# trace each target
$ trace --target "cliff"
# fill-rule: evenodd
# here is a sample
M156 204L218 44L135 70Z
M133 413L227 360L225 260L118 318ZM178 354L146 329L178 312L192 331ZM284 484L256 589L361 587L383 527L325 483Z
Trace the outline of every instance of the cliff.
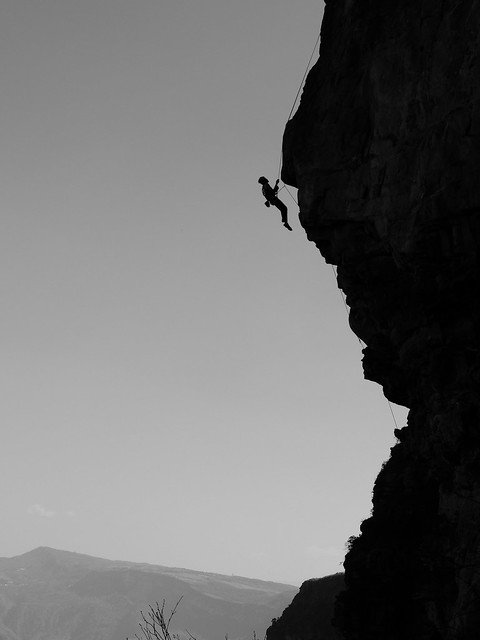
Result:
M350 310L350 326L366 345L363 360L365 377L380 384L389 400L409 407L408 426L395 432L398 440L374 485L372 516L362 523L360 535L345 558L346 588L337 602L336 623L348 640L466 640L480 637L480 385L479 362L480 312L479 302L480 172L480 0L327 0L319 60L308 76L299 109L285 130L283 181L299 189L300 220L310 241L314 242L327 262L338 266L338 284L345 293Z
M268 631L268 640L342 640L338 630L333 627L332 622L334 611L335 600L338 594L344 586L344 575L340 573L317 579L308 580L303 583L298 593L280 618L272 620L272 624Z

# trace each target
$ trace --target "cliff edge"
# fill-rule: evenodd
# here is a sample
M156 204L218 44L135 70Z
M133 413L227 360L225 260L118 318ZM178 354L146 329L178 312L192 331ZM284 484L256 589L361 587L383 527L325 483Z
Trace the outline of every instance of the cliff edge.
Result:
M285 130L283 181L299 189L300 220L309 240L315 243L327 262L338 266L338 284L345 293L350 310L350 327L366 345L363 361L365 377L381 384L387 398L410 409L407 427L395 432L398 440L374 485L372 516L365 521L345 560L345 589L336 603L336 623L348 640L467 640L480 638L480 401L479 348L480 328L479 283L480 197L480 0L327 0L322 29L320 59L308 75L299 109Z

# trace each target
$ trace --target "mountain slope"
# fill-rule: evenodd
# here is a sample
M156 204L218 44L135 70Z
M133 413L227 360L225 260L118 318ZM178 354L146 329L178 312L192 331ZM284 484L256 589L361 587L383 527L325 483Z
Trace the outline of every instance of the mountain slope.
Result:
M250 637L255 630L258 635L263 635L272 618L278 616L298 590L293 586L233 576L226 576L160 566L108 560L80 554L40 547L28 553L11 558L0 558L0 640L121 640L137 632L140 609L146 610L150 604L166 599L167 607L173 607L181 596L182 602L174 619L173 631L183 632L187 629L200 640L222 639L226 633L232 640Z

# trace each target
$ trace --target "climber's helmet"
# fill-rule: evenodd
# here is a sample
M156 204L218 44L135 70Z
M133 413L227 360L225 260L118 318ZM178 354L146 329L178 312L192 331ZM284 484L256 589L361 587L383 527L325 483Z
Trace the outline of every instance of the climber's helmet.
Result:
M263 184L264 184L268 183L268 179L265 177L261 176L258 180L258 183Z

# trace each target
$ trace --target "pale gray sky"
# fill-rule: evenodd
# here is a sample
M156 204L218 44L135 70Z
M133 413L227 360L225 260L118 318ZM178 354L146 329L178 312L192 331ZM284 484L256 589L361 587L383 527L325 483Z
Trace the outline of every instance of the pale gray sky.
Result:
M347 325L345 311L330 268L305 237L291 208L293 234L283 228L278 214L264 208L256 178L262 173L275 178L283 127L319 29L323 5L319 0L248 0L227 3L223 0L2 0L0 12L1 229L0 233L1 335L2 513L0 556L15 555L42 544L107 557L294 582L340 570L345 541L369 512L372 483L393 442L393 422L379 388L362 380L360 347Z

